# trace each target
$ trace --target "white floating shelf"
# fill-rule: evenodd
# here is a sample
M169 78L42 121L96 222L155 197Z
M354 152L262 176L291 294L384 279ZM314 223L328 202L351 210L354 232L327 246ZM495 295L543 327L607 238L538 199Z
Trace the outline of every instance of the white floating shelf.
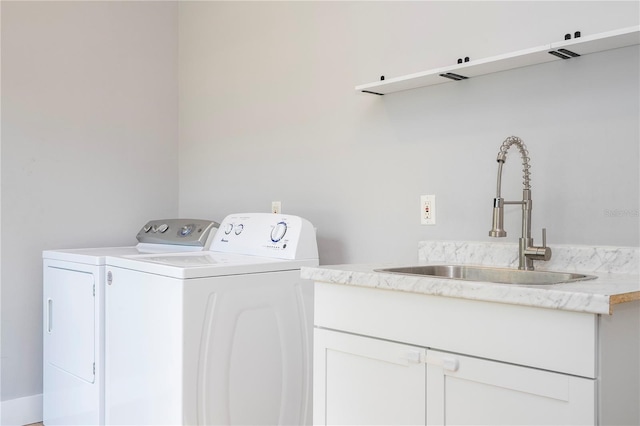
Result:
M456 81L459 78L464 79L507 70L559 60L571 59L572 53L580 56L603 51L640 44L640 25L617 30L544 45L528 49L440 68L433 69L421 72L360 85L355 87L355 91L381 95L428 86ZM565 59L555 54L564 55ZM449 73L449 77L442 76Z

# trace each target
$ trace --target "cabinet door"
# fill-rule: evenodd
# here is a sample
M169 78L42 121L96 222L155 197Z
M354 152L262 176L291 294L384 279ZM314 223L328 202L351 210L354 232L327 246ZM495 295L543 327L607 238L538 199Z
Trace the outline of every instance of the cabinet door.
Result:
M462 424L485 425L595 425L595 380L589 379L509 364L429 350L426 357L427 369L427 425L457 425Z
M315 329L314 342L314 425L414 425L425 424L425 373L424 361L425 349L397 343L321 329Z

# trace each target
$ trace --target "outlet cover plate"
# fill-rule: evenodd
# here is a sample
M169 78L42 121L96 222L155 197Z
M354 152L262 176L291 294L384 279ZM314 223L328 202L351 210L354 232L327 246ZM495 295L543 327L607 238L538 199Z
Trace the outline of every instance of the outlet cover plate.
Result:
M275 214L280 214L282 209L281 202L279 201L272 201L271 212Z
M420 219L422 225L436 225L436 204L435 195L421 195L420 200Z

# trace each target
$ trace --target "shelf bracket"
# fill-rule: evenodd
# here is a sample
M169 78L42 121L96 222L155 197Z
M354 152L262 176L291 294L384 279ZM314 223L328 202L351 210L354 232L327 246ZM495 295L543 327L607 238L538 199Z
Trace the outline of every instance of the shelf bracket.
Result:
M451 79L457 81L461 80L468 79L468 77L453 73L443 73L445 74L440 74L441 77L443 77Z
M569 59L573 57L577 57L582 56L579 54L574 52L567 49L562 48L555 51L549 51L548 53L563 59Z

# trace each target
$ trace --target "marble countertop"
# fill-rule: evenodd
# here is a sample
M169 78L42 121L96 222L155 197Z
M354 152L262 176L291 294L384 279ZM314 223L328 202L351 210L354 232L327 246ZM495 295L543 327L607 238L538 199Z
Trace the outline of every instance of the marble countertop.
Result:
M554 258L549 262L536 262L536 269L583 273L596 276L596 279L549 285L519 285L469 281L376 272L376 269L393 267L435 264L469 264L504 267L513 267L514 257L517 268L517 245L507 244L430 241L419 243L419 261L411 264L381 264L337 265L301 268L301 278L323 282L439 296L460 298L599 314L615 314L615 305L640 299L640 277L638 273L638 248L563 246L551 246Z

